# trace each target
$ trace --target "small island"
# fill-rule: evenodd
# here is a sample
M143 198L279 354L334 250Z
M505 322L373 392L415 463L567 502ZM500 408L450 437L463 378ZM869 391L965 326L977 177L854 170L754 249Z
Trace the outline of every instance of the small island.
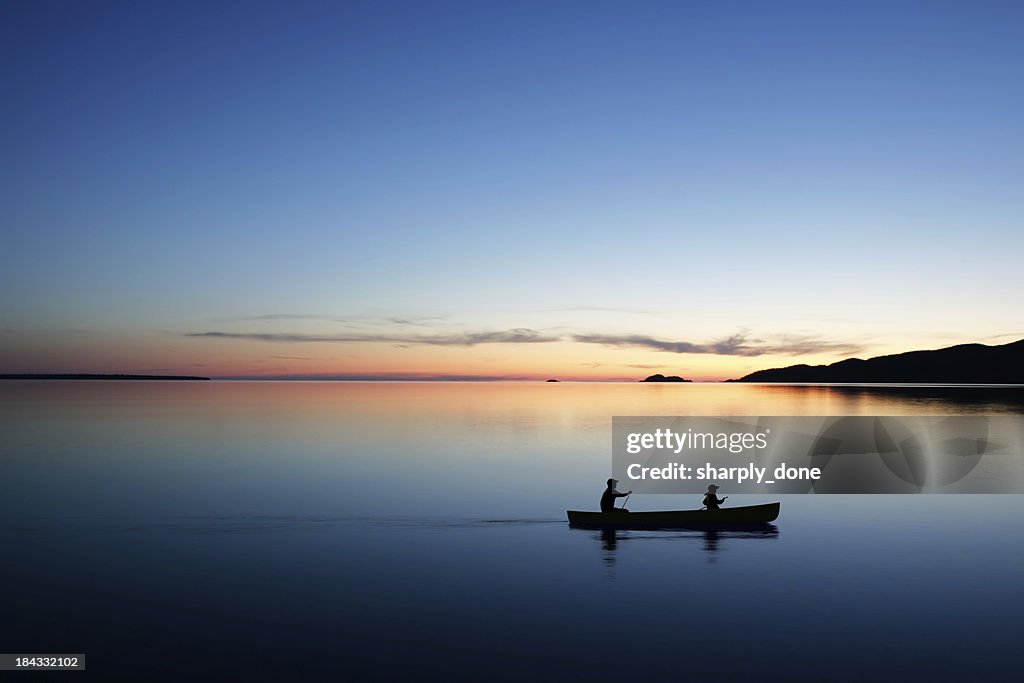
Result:
M692 380L686 379L679 376L667 376L660 374L654 374L641 381L644 382L672 382L677 383L688 382L692 382Z
M549 383L554 382L558 382L561 380L555 379L548 379L545 381Z

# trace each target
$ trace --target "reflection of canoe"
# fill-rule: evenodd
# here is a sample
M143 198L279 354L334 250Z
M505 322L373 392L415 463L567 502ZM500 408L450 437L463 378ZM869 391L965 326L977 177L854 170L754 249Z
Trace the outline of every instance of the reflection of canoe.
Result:
M618 512L608 513L576 511L567 511L570 526L576 527L629 529L634 528L682 528L719 527L763 524L774 521L779 516L780 502L761 505L704 510L659 511L622 513Z

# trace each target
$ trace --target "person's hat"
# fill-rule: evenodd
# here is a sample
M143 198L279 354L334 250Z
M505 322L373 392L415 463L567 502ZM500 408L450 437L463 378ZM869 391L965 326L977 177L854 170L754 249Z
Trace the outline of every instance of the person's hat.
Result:
M717 485L712 484L708 486L708 491L712 492L717 491L720 487Z
M611 486L618 483L618 480L617 480L613 478L609 478L607 481L607 486Z

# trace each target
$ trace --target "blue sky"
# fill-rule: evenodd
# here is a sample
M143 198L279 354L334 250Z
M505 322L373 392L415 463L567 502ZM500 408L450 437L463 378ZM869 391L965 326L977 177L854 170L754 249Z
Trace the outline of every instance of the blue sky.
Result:
M861 355L1024 336L1020 304L1024 167L1024 92L1019 86L1024 54L1024 8L1018 3L593 3L146 3L18 2L2 9L0 218L3 228L0 370L103 370L208 367L212 373L429 372L463 365L498 375L563 369L565 359L581 357L582 376L625 376L630 366L652 365L714 378L783 362L829 362L855 350ZM586 344L573 339L588 335L708 346L737 335L766 350L763 357L665 351L628 343ZM483 342L443 348L417 340L526 329L558 343ZM272 363L270 356L308 356L316 360ZM217 331L239 337L188 336Z

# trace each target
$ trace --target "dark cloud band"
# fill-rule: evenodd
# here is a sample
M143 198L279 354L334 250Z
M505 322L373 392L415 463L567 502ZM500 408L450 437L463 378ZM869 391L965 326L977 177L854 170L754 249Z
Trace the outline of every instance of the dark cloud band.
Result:
M243 333L214 331L191 333L185 335L191 337L205 337L288 343L315 342L340 343L386 343L449 346L472 346L480 344L509 343L515 344L552 342L559 341L560 337L543 335L535 330L518 328L513 330L439 335L344 334L330 335L298 334L294 333Z
M641 335L608 335L586 334L572 336L572 340L581 343L597 344L615 347L643 348L681 354L707 354L733 356L790 355L809 355L817 353L836 353L842 355L850 355L862 350L861 346L848 343L832 342L806 337L784 337L780 343L773 344L760 340L752 340L741 334L734 335L716 342L701 344L683 341L669 341Z

